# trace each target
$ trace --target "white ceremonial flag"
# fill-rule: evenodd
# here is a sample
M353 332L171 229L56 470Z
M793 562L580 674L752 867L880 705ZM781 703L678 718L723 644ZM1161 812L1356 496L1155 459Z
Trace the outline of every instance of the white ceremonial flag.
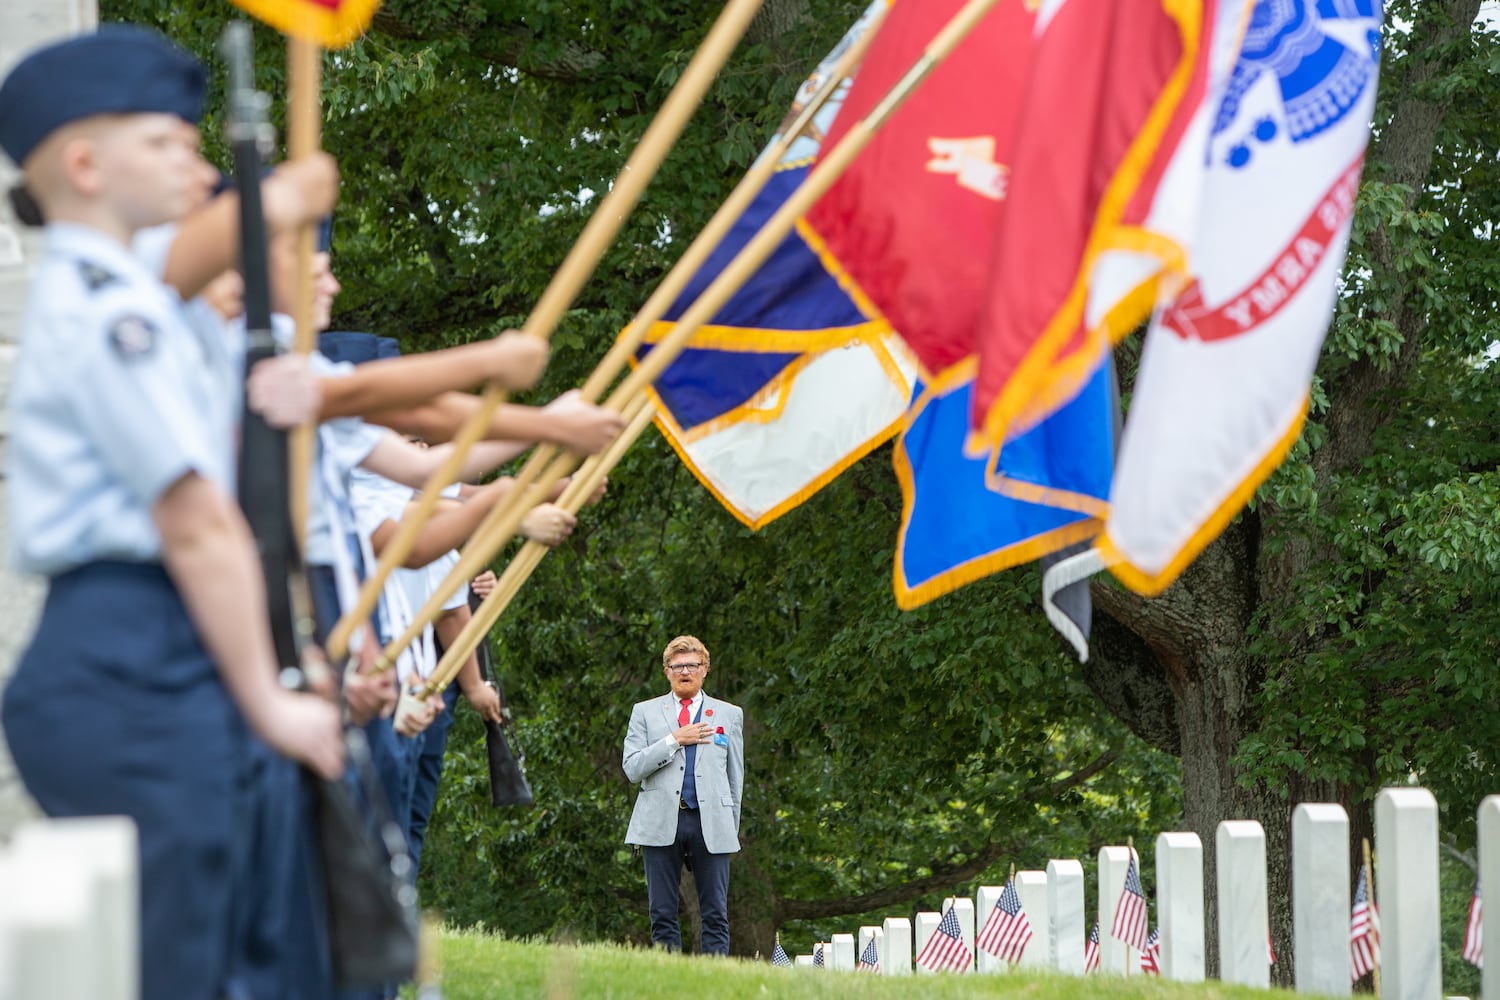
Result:
M847 468L891 437L905 416L916 368L905 346L892 334L875 343L859 341L810 356L798 374L782 381L771 396L742 411L739 421L695 439L661 413L656 425L700 481L742 522L757 529L801 503Z
M1158 310L1146 340L1112 485L1110 514L1100 546L1114 573L1139 593L1159 593L1219 533L1284 457L1301 432L1312 377L1334 309L1375 97L1381 30L1379 0L1327 0L1317 5L1256 0L1249 14L1239 55L1225 85L1208 92L1212 107L1196 232L1187 249L1188 278Z

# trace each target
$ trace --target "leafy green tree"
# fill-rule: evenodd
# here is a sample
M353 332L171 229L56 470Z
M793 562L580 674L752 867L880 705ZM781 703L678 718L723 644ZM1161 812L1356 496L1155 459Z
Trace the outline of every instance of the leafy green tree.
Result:
M1098 579L1094 655L1081 669L1063 659L1034 606L1035 571L1012 571L902 616L892 608L887 581L899 500L879 452L776 526L752 536L716 507L654 434L636 447L575 539L545 564L497 631L498 652L519 714L541 805L525 815L495 815L482 807L482 763L472 719L460 721L424 887L453 917L521 931L642 938L645 896L638 863L619 845L631 800L617 757L630 702L659 692L659 649L672 634L696 632L715 653L710 689L745 705L752 720L745 844L733 878L737 951L769 950L771 930L825 935L832 917L909 910L1015 863L1024 868L1186 822L1211 850L1220 818L1258 818L1269 833L1274 934L1290 942L1288 814L1298 800L1342 801L1367 835L1375 790L1414 778L1436 791L1458 850L1473 843L1473 806L1495 783L1496 463L1489 346L1496 341L1497 89L1500 37L1474 22L1481 0L1398 0L1390 5L1380 101L1341 304L1319 370L1310 422L1292 457L1174 588L1152 602ZM326 144L341 159L346 191L336 224L336 264L345 282L336 323L399 336L409 350L440 346L519 325L717 13L719 4L404 0L384 6L369 37L328 59ZM807 71L861 6L824 0L771 0L556 337L544 396L578 383L753 157ZM154 22L206 55L226 14L219 3L105 0L103 16ZM261 85L281 89L280 56L269 33L260 34ZM1279 946L1277 978L1289 981L1295 956ZM1137 345L1120 349L1128 379Z

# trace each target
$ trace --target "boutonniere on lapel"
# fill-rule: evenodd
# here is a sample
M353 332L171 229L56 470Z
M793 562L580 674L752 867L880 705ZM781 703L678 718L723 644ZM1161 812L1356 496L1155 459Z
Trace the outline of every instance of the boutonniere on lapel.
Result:
M715 744L720 746L727 747L728 745L728 741L724 731L724 727L720 726L716 728L716 734L714 740Z
M704 711L704 715L707 717L712 717L715 711L711 708L706 708Z

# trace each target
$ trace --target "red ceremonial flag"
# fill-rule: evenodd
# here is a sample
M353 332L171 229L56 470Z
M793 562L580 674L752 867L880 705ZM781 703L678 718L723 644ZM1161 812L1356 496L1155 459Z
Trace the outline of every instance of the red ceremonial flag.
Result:
M943 913L939 925L934 931L915 960L918 967L933 972L944 971L967 972L972 962L972 956L963 939L962 932L954 909L951 904Z
M1099 921L1096 917L1085 943L1085 973L1097 970L1100 964L1100 944Z
M1154 304L1157 278L1164 267L1181 267L1181 249L1162 245L1137 227L1149 212L1155 187L1201 98L1207 63L1202 37L1214 0L1168 4L1138 0L1058 0L1040 14L1019 123L1011 147L1007 214L991 256L988 298L978 333L980 358L973 420L986 445L995 448L1074 396L1100 364L1109 346L1145 320ZM1130 287L1115 290L1108 302L1090 301L1090 273L1101 252L1125 248L1159 260Z
M346 46L362 35L367 30L380 0L230 0L238 7L284 34L331 49Z
M996 226L1007 203L1009 148L1032 44L1034 15L1027 3L1004 3L995 8L908 99L806 217L803 234L811 245L825 247L824 264L847 274L914 351L929 381L973 354L980 306L989 276L986 261ZM918 59L927 43L963 5L962 0L926 0L892 6L821 149L827 151L875 106Z
M1011 963L1019 963L1027 945L1033 936L1031 924L1022 904L1012 877L1007 882L983 927L977 936L976 945L991 955Z

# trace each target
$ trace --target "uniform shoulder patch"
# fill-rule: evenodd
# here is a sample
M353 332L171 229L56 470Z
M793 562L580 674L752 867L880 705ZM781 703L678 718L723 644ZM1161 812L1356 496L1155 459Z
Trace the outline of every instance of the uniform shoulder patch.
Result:
M81 276L90 292L96 292L113 284L121 283L122 279L114 273L103 267L90 261L79 259L77 265Z
M154 349L157 331L150 321L141 315L131 314L120 317L110 325L108 335L111 346L117 355L124 360L132 360L149 355Z

